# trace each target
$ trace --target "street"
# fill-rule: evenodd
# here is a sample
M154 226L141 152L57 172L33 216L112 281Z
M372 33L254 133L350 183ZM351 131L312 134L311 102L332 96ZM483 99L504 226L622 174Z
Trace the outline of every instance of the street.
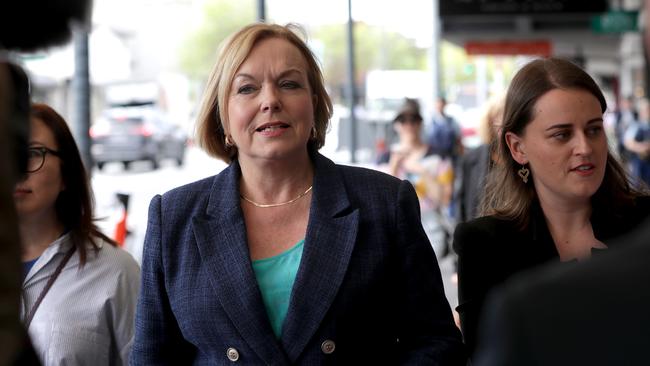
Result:
M141 259L143 242L146 229L149 202L154 195L163 193L173 188L216 174L226 167L225 163L209 157L201 150L195 147L189 147L186 153L184 166L178 167L172 160L161 163L160 169L153 170L149 162L145 161L132 163L128 170L124 170L121 163L107 163L101 171L94 167L92 175L92 182L96 203L95 217L102 219L97 223L102 231L110 237L114 237L115 226L122 212L122 205L117 199L116 194L120 193L129 195L127 226L129 233L123 247L131 253L139 263Z

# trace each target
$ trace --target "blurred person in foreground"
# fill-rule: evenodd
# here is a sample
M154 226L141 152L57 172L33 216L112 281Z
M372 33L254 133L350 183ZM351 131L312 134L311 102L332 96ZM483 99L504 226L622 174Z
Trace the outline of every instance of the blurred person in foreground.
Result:
M26 76L23 83L17 82L15 65L0 60L0 219L0 345L0 365L21 364L38 364L31 348L25 331L20 322L19 314L21 273L20 260L20 244L16 214L13 199L14 185L24 173L26 162L26 153L28 133L27 111L22 110L25 104L29 106ZM22 84L26 88L22 89L18 86Z
M650 221L646 220L632 233L616 239L617 245L605 256L599 256L590 261L578 263L574 266L551 264L535 271L514 277L495 292L486 303L474 366L567 366L582 365L599 366L628 365L648 365L649 359L647 347L650 343L650 318L647 314L650 304Z
M82 365L126 365L132 340L136 300L139 286L139 267L130 254L116 247L116 243L101 233L93 222L92 192L78 149L65 120L48 105L34 103L31 108L31 126L26 177L15 186L14 197L22 242L23 276L21 312L23 320L38 356L45 365L77 364Z
M579 67L566 60L550 58L536 60L524 66L513 78L506 96L502 133L496 150L498 162L490 172L481 211L484 217L458 225L455 231L454 245L459 258L458 272L459 282L459 311L464 339L472 352L475 348L478 321L486 295L496 286L515 274L549 261L564 262L587 259L596 251L609 247L609 241L636 227L650 212L650 199L632 187L624 170L608 151L608 144L603 128L603 114L606 109L605 99L593 79Z
M24 173L27 157L29 98L28 80L19 67L4 59L10 51L31 52L68 41L71 35L71 21L83 22L90 17L91 1L85 0L53 1L33 0L0 2L0 219L0 346L0 364L33 365L39 364L25 331L20 322L20 296L21 282L20 241L13 197L15 183ZM16 78L16 68L23 77ZM49 11L33 11L44 7Z
M337 165L317 152L323 144L332 109L316 59L292 26L253 24L239 30L224 41L206 89L198 122L198 141L208 153L231 164L219 174L152 198L143 257L143 284L136 317L136 335L131 361L133 365L166 364L224 364L261 365L379 364L464 365L463 347L446 300L435 256L421 226L417 197L411 184L376 171Z

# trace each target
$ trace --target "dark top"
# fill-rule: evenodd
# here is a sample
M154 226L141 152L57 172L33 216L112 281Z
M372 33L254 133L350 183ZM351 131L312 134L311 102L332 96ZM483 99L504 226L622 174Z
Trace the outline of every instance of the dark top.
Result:
M373 170L338 165L319 154L313 153L314 172L312 198L302 258L298 269L280 339L273 333L251 263L239 195L240 168L236 161L218 175L178 188L152 199L142 262L142 285L137 307L131 365L225 365L238 358L237 365L464 365L466 360L460 333L454 324L434 253L422 227L417 196L411 183Z
M22 262L23 270L23 277L22 275L23 281L33 266L39 258L38 256L37 258L36 258L32 260Z
M459 304L457 308L460 316L463 337L471 355L475 347L478 322L486 295L496 286L500 284L514 274L528 270L550 261L559 262L559 256L539 204L534 204L531 210L530 223L525 231L520 230L512 221L496 218L492 216L482 217L457 226L454 237L454 247L458 254L458 266L459 286L458 290ZM595 237L609 246L611 239L619 236L633 229L650 213L650 197L638 198L633 207L618 215L607 209L594 208L591 221Z
M554 366L575 365L603 366L608 365L647 365L650 340L650 318L647 314L650 307L650 221L646 219L632 234L616 239L616 245L604 255L572 265L553 263L537 271L514 276L488 298L482 320L474 366L550 365Z
M457 222L465 222L477 217L478 209L483 192L490 163L489 145L484 144L468 152L461 157L460 166L456 179L457 179L455 197L454 201L457 206L455 212Z

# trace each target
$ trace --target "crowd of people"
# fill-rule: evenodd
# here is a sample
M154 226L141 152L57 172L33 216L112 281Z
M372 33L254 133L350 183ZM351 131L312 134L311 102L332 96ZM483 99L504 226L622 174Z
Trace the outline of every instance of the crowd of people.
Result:
M484 365L574 364L586 359L590 365L645 362L642 345L650 343L647 320L636 323L623 313L631 309L641 312L650 304L646 242L650 200L639 168L629 175L625 165L647 157L649 104L640 102L638 113L621 134L622 146L635 154L623 163L609 147L603 117L608 107L599 86L582 68L559 58L540 58L519 69L505 94L488 102L482 123L482 145L464 152L458 123L444 113L445 99L439 99L433 122L425 124L417 101L407 99L392 123L399 139L378 161L385 172L336 164L321 154L333 109L319 65L296 26L255 23L239 29L223 42L205 89L197 123L197 142L208 154L229 164L221 173L152 197L141 267L94 224L91 186L67 122L49 106L33 102L29 108L29 131L22 173L2 188L13 191L13 216L20 239L3 234L2 239L20 242L22 269L21 295L8 298L20 304L20 320L30 339L24 346L44 365L143 365L184 364L307 365L341 364ZM458 258L459 324L455 323L425 220L428 214L458 223L447 232Z

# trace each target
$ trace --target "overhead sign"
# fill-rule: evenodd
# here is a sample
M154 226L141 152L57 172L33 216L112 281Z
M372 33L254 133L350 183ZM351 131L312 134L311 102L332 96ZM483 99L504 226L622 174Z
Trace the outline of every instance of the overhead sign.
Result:
M638 31L638 21L639 13L636 11L611 11L591 18L591 27L594 32L599 33L613 33L634 32Z
M535 55L547 57L552 54L552 47L551 42L544 40L534 40L532 41L469 41L465 43L465 50L468 55Z
M450 15L479 15L502 14L526 14L559 13L602 13L607 11L609 6L608 0L591 0L587 1L565 0L444 0L439 2L439 11L441 16Z

